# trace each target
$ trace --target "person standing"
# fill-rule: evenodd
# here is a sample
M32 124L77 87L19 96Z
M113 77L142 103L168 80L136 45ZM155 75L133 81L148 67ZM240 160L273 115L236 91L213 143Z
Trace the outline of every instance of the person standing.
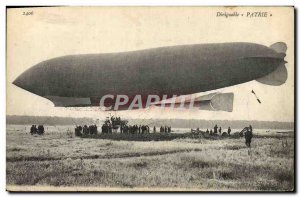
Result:
M253 136L252 129L252 127L250 131L250 128L247 128L247 131L245 133L245 142L247 147L251 147L251 141Z
M228 131L227 132L229 136L231 132L231 128L229 127L228 127Z
M215 125L214 130L214 134L217 134L218 127L219 126Z

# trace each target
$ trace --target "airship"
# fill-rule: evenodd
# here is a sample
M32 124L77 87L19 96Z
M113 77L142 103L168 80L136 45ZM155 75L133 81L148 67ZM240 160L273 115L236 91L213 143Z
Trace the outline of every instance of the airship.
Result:
M113 53L70 55L55 58L43 61L28 69L14 80L13 84L23 89L52 101L56 107L74 107L97 106L105 95L112 95L104 101L104 107L116 105L118 95L127 95L130 101L120 107L116 110L128 110L131 101L139 94L143 107L146 107L146 102L149 95L157 95L160 99L153 105L158 106L167 99L177 96L188 95L215 90L240 84L255 80L263 84L278 86L284 84L288 75L284 59L286 55L287 45L281 41L269 46L254 43L238 42L228 43L198 44L169 46L133 51ZM217 92L195 98L200 110L233 111L233 93L221 93ZM168 107L168 103L163 104Z

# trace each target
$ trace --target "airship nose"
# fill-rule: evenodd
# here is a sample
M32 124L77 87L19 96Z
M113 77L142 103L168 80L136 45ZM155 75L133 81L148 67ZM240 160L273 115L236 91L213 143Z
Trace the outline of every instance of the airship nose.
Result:
M26 89L22 86L22 82L19 78L19 77L12 82L12 83L17 86L23 89Z
M26 78L26 73L23 73L12 82L13 84L25 90L30 91L31 91L30 79L29 80L27 76Z
M15 79L12 83L17 86L25 90L30 92L41 96L43 93L43 88L41 88L43 85L43 81L41 76L43 73L43 69L42 69L38 67L33 67L23 73Z

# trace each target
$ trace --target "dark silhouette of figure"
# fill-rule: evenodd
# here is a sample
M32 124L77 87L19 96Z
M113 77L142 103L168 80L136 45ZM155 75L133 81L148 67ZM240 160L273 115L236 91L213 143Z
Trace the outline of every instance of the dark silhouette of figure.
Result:
M160 133L163 133L164 131L164 129L161 125L160 129Z
M82 132L82 127L80 126L76 126L75 129L75 136L80 136L78 137L82 136L81 130Z
M222 128L220 127L219 127L219 132L220 136L222 132Z
M213 135L213 132L211 128L210 133L210 135Z
M153 133L156 133L156 127L154 125L153 129Z
M209 130L207 128L206 133L209 134Z
M231 132L231 128L229 127L228 127L228 131L227 132L229 136Z
M128 125L125 125L123 131L126 135L128 132Z
M44 126L42 125L38 125L37 133L40 135L43 135L44 133Z
M106 133L106 124L103 124L101 128L102 133Z
M247 147L251 147L251 142L253 135L252 130L249 129L251 128L247 128L247 131L245 133L245 142Z
M214 134L217 134L218 127L219 126L215 125L214 130Z
M97 135L98 131L97 130L97 125L94 124L93 127L94 131L93 132L94 135Z
M123 131L123 125L121 125L120 128L120 132L122 135Z
M86 135L88 134L88 129L87 125L84 125L83 130L83 134Z
M36 129L35 125L32 125L30 129L31 136L32 135L36 133Z
M89 132L88 134L93 135L94 130L92 125L91 124L88 128Z
M112 133L112 126L111 123L108 127L109 133Z
M116 117L112 116L111 119L112 124L114 124L115 118Z

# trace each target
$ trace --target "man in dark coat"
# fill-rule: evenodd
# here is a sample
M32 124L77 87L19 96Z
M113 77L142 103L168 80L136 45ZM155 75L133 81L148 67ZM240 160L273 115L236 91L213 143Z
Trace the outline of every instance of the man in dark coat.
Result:
M219 126L215 125L214 130L214 134L217 134L218 127Z
M253 133L252 132L248 127L247 130L245 133L245 142L247 147L251 147L251 140L253 136Z
M32 125L30 131L30 132L32 135L35 134L35 129L34 125Z
M87 125L84 125L83 130L83 134L86 135L88 134L88 129Z
M227 132L229 136L231 132L231 128L229 127L228 127L228 131Z
M43 125L38 125L38 132L37 133L41 135L44 134L44 129Z

